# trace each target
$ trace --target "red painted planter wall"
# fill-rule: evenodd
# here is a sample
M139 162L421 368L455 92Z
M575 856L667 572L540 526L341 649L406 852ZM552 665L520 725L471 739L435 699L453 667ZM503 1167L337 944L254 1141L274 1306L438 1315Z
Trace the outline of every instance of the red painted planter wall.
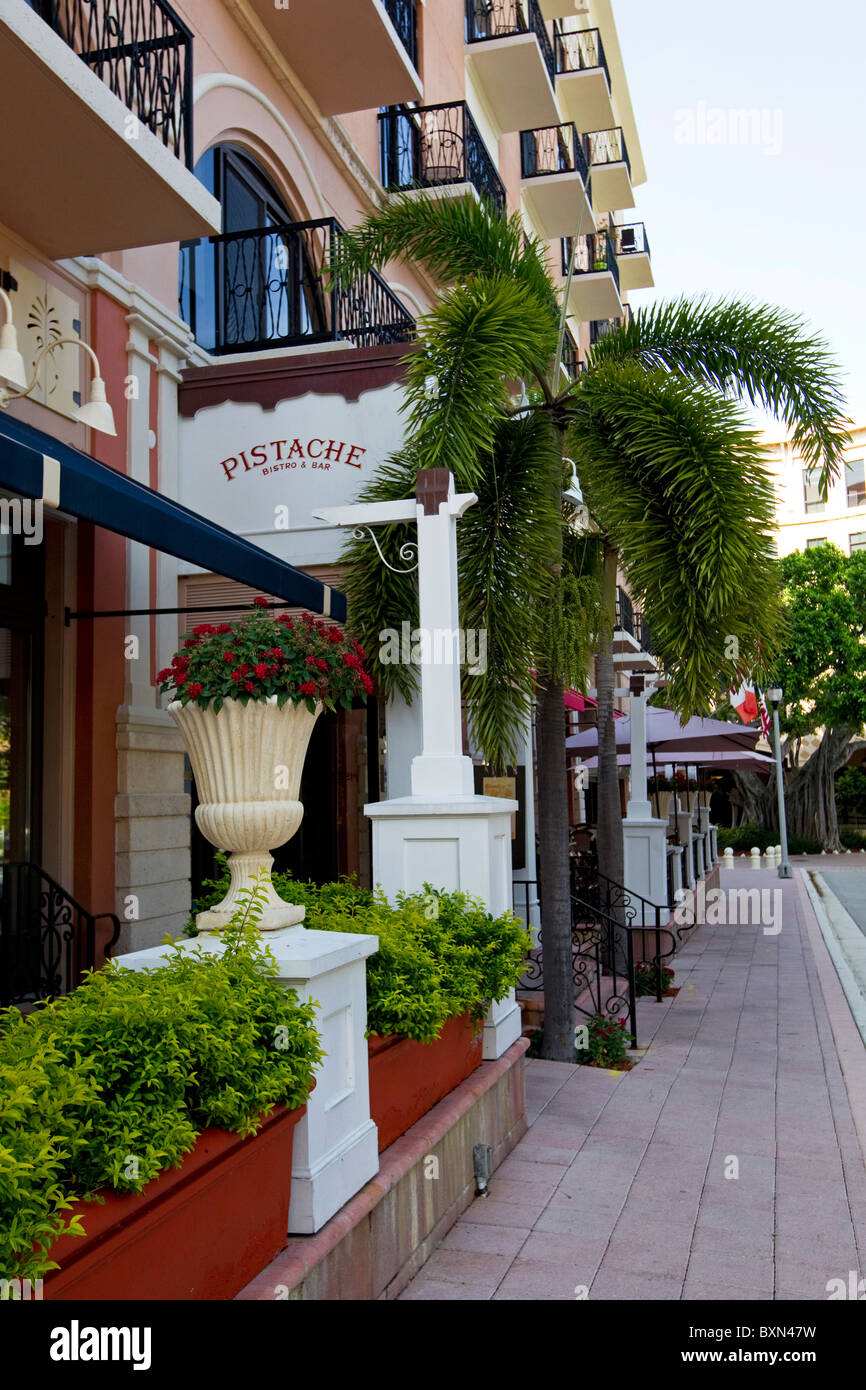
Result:
M83 1216L86 1237L62 1236L49 1252L62 1268L45 1275L44 1300L226 1300L241 1290L286 1244L294 1130L305 1109L275 1111L256 1136L245 1139L217 1128L205 1131L179 1169L168 1170L148 1185L141 1194L107 1194L105 1205L79 1202L72 1211Z
M444 1026L440 1038L428 1045L393 1035L383 1036L373 1035L368 1039L371 1117L378 1126L378 1145L380 1153L404 1133L481 1064L483 1039L481 1031L476 1034L470 1018L466 1015L449 1019Z

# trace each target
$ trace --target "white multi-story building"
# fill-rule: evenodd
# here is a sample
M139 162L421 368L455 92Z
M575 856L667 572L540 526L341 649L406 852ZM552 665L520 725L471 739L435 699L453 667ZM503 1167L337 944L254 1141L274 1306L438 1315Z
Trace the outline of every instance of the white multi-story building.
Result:
M830 542L847 554L866 547L866 424L851 429L852 442L846 450L844 471L830 483L825 499L821 496L819 470L806 466L790 439L768 440L776 501L776 533L779 556Z

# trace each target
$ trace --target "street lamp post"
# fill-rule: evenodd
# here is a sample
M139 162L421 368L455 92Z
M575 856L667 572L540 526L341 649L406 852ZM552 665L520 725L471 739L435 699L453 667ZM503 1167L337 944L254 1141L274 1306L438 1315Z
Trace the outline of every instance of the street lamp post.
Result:
M792 879L792 870L789 862L781 746L779 718L779 709L783 694L781 687L775 686L766 692L772 706L774 727L778 806L781 846L781 861L777 875L783 879Z

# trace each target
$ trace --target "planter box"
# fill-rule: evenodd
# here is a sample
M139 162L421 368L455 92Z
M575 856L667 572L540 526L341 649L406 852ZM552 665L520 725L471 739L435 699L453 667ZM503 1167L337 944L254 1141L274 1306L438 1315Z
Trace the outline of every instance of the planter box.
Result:
M368 1040L371 1116L378 1128L378 1145L380 1154L472 1073L482 1062L483 1033L479 1030L475 1035L471 1020L466 1015L451 1018L445 1023L440 1037L429 1045L392 1035L385 1036L373 1035Z
M230 1300L286 1245L294 1129L307 1107L293 1110L277 1109L256 1135L245 1139L220 1129L205 1130L179 1168L164 1171L139 1194L107 1192L105 1203L77 1203L71 1213L83 1216L85 1237L62 1236L49 1253L62 1266L44 1277L44 1300Z

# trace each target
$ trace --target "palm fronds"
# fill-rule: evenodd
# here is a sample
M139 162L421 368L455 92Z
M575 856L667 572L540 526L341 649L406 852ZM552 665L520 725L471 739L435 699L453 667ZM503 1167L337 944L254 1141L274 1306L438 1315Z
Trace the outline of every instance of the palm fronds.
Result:
M827 479L838 472L848 437L844 397L836 365L823 340L810 332L803 318L770 305L733 298L714 300L704 297L659 303L637 313L629 325L599 340L592 349L591 364L599 367L614 361L633 360L649 371L663 369L706 384L724 395L735 394L757 407L767 409L792 430L793 441L807 464L820 465Z
M567 440L596 520L618 551L634 597L640 602L670 670L667 699L685 713L695 712L718 689L718 673L727 666L732 637L742 667L763 662L778 638L779 606L773 562L773 493L756 434L748 428L740 409L711 389L632 362L609 362L582 378L581 409Z

